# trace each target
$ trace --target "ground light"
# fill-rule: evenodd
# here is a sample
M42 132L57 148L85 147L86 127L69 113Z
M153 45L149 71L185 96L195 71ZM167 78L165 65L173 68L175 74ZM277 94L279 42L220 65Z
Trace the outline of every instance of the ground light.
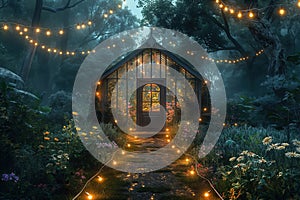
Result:
M84 193L87 195L87 199L92 200L93 198L93 197L90 193L86 192Z
M210 196L210 191L208 191L204 193L203 196L207 198Z

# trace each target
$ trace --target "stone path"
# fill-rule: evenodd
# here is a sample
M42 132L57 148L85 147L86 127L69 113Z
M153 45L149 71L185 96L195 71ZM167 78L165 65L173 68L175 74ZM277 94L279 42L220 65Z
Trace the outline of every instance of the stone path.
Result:
M212 191L207 182L200 178L196 174L192 175L189 173L191 168L191 163L187 161L185 155L170 165L160 170L148 173L140 174L132 174L124 173L108 168L104 168L102 175L104 178L103 184L91 186L92 187L96 187L99 192L94 199L139 200L152 200L156 199L163 200L207 200L205 199L213 200L217 200L219 199L216 194ZM154 137L142 139L131 137L126 141L130 144L130 149L135 151L144 152L156 151L158 149L168 144L168 140L171 136L167 137L167 133L160 133ZM209 197L205 197L204 193L209 192Z

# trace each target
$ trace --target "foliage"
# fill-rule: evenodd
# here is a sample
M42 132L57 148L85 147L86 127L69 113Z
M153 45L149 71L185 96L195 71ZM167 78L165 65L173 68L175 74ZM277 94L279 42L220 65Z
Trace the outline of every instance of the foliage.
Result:
M263 139L262 142L268 148L264 148L265 153L265 157L257 154L251 151L245 150L241 152L238 156L229 158L230 164L220 167L218 171L222 178L218 183L218 187L224 192L223 195L227 198L232 200L235 199L299 199L298 191L300 176L300 174L297 167L300 161L299 144L300 144L298 140L293 140L293 145L287 142L279 143L272 143L273 137L269 136Z
M1 160L0 171L2 175L2 179L0 183L0 195L5 199L18 199L22 198L39 199L59 199L63 196L73 193L74 189L78 190L82 182L83 175L79 177L75 174L79 171L85 169L94 169L97 163L85 149L77 135L72 122L57 131L57 124L49 124L49 112L51 109L40 105L37 97L28 92L15 88L14 80L10 80L5 82L1 81L0 100L0 146L1 150L0 155ZM62 109L62 103L59 98L54 98L51 110ZM50 129L55 131L47 131Z

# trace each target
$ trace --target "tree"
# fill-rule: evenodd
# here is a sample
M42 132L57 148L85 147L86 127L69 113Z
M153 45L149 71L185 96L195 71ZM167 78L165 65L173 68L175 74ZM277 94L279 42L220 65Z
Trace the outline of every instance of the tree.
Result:
M269 2L256 0L242 2L237 5L230 1L225 1L233 8L243 10L258 8L265 8L260 11L266 13L264 14L257 12L254 19L244 17L239 24L235 17L230 17L229 12L219 8L215 1L205 1L195 0L191 2L186 0L168 1L157 0L149 2L144 0L139 0L139 6L143 7L144 21L151 25L174 29L185 33L194 38L204 46L210 52L223 51L238 52L243 57L260 48L268 48L266 54L269 59L268 67L270 75L284 74L286 69L285 58L285 51L277 31L272 25L279 22L275 12L278 2L271 0ZM253 61L251 58L247 64L248 68L253 67ZM246 34L248 42L244 40L246 27L248 31ZM220 1L219 2L225 9L225 5ZM291 21L291 17L285 20ZM236 26L238 31L234 30ZM288 1L290 4L292 1Z

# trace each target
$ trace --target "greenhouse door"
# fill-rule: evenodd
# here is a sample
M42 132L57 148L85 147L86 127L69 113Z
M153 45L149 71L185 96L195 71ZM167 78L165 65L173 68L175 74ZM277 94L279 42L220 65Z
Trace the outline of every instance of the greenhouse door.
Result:
M162 116L162 113L160 105L164 107L165 109L166 105L166 88L162 85L165 85L165 79L151 79L143 78L137 80L138 89L137 92L137 124L142 127L146 126L150 123L150 119L149 112L152 112L152 115L153 119L161 120L165 116ZM164 131L165 127L165 124L163 128L161 131ZM152 131L150 128L146 130L148 131ZM136 130L139 131L139 129Z

